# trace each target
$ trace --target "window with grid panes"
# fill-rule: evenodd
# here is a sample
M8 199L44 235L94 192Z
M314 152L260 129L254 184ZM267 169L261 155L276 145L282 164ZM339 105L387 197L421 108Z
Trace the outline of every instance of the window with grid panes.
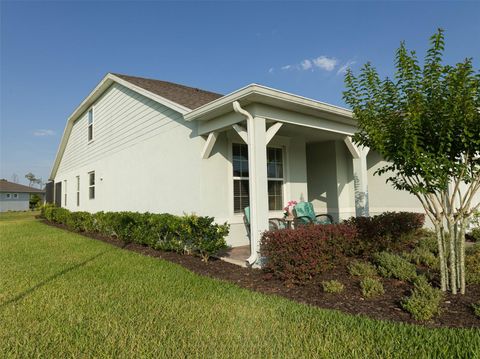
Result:
M248 146L244 144L233 144L232 152L233 176L234 213L239 213L243 212L244 208L249 206L249 180L248 157ZM283 152L281 148L268 147L267 150L267 165L268 187L268 192L269 210L282 210L283 206Z

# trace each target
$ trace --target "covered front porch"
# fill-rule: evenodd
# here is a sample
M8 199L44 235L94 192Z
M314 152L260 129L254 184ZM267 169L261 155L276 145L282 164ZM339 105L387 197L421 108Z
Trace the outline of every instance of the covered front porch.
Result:
M252 84L245 88L199 108L186 115L186 119L199 121L197 135L204 136L205 140L201 153L203 159L208 162L218 140L226 143L231 174L231 184L232 202L229 222L237 224L236 230L240 231L244 208L248 206L250 213L248 228L249 247L233 248L228 258L241 261L245 260L250 265L258 265L261 234L269 228L269 218L283 216L283 206L290 200L313 202L316 212L329 213L338 221L353 215L368 215L367 164L368 149L355 147L350 138L356 131L355 121L348 110Z

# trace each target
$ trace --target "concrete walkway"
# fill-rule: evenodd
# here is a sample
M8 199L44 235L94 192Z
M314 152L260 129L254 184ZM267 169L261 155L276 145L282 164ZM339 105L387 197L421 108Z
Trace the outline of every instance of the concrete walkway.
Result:
M230 263L244 267L247 267L247 263L246 261L247 259L250 255L250 246L248 245L246 246L234 247L227 250L219 255L220 259Z

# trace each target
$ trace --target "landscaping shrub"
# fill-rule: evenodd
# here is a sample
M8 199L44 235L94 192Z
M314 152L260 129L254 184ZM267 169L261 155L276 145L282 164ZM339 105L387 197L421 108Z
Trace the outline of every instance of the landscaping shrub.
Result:
M82 232L93 232L94 228L94 216L88 212L70 212L66 222L66 226L75 231Z
M349 273L354 276L365 277L374 277L378 275L377 269L371 264L366 262L355 260L353 261L352 261L348 267Z
M379 279L368 277L361 279L360 286L362 291L362 295L367 298L371 298L382 295L386 292L385 291L383 285Z
M426 229L422 229L416 232L417 236L417 242L415 243L415 247L419 247L420 248L425 249L436 255L438 254L438 246L436 234L434 231Z
M56 208L52 211L53 221L60 224L67 224L67 220L68 222L70 212L67 209L63 208Z
M475 315L480 318L480 302L472 304L472 309L473 307L474 313Z
M374 260L378 267L378 271L383 277L390 278L394 278L399 279L405 281L410 281L416 278L417 275L416 270L416 266L400 256L395 254L390 253L385 251L385 252L376 253L374 256Z
M225 238L228 234L229 228L227 224L220 225L214 223L214 218L197 216L196 215L176 216L169 214L160 214L129 212L99 212L92 214L85 212L71 212L64 208L60 208L50 205L42 207L40 215L48 221L65 225L70 229L76 231L98 233L105 236L115 237L127 243L135 243L152 247L152 248L188 254L198 252L204 261L220 250L226 248Z
M192 238L192 247L200 253L203 261L207 262L210 256L218 251L227 247L224 238L228 233L228 227L216 225L213 223L214 219L213 217L200 217L195 215L185 216L189 229L191 229L190 238Z
M322 287L324 292L329 293L340 293L344 291L344 285L340 282L336 280L332 280L328 281L322 281Z
M359 236L364 239L376 238L386 236L398 237L404 234L407 234L423 227L425 219L425 215L420 213L406 212L386 212L381 214L370 217L352 217L346 222L356 226Z
M403 252L402 256L409 261L417 265L424 265L430 268L439 268L438 258L431 252L427 248L423 247L416 247L410 252Z
M422 321L426 321L432 318L440 312L440 306L443 296L441 289L434 288L430 285L425 277L419 276L414 283L414 289L413 289L410 297L404 299L401 304L403 308L407 311L417 320Z
M473 228L468 234L470 240L474 242L480 242L480 227L476 227L478 228Z
M44 204L40 209L40 217L45 219L49 221L53 221L53 214L54 208L57 208L52 204Z
M465 262L466 271L465 275L465 279L467 284L480 284L480 243L476 243L475 245L470 247L466 249Z
M288 229L264 232L261 241L261 255L266 258L264 270L285 281L300 283L307 281L317 274L328 269L333 266L344 262L346 255L350 255L352 251L356 246L357 237L355 227L343 224L329 225L305 226L295 229Z
M359 249L366 255L376 252L388 250L393 251L397 251L409 246L411 242L415 240L414 231L421 229L424 223L425 218L425 214L406 212L387 212L370 217L352 217L343 223L355 226L357 230L361 245Z

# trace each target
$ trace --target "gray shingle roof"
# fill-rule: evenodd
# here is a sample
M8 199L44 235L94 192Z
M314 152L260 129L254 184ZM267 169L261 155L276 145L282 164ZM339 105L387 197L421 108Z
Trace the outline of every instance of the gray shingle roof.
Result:
M0 192L7 192L28 193L42 193L45 191L39 189L30 187L15 183L10 182L4 179L0 179Z
M216 93L165 81L158 80L113 73L116 76L135 85L190 109L194 109L213 101L223 96L223 95Z

